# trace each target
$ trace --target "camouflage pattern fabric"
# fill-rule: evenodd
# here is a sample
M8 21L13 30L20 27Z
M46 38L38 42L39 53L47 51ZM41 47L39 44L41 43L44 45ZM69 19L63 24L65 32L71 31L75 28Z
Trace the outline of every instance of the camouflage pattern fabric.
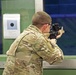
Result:
M12 44L7 52L7 59L3 73L3 75L43 75L43 66L42 62L45 61L46 61L50 64L53 64L57 62L61 62L63 59L64 58L62 50L58 47L58 45L53 46L48 40L49 39L45 38L41 31L36 27L34 25L30 25L27 29L23 31L20 35Z

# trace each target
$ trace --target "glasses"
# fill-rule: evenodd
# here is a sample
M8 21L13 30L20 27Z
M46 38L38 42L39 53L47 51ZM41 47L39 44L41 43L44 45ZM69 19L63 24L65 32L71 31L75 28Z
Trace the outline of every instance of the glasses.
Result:
M49 25L53 25L51 23L47 23Z
M47 24L50 25L50 30L52 28L52 24L50 23Z

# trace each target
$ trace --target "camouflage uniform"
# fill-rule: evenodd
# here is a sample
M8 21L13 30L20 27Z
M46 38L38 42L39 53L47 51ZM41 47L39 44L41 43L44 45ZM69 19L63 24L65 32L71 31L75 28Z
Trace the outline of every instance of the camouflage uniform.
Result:
M47 40L49 39L46 39L42 33L36 26L32 25L30 25L27 29L23 31L20 35L13 43L10 47L8 51L7 52L7 59L4 71L3 70L3 75L44 75L42 74L43 72L43 66L42 62L43 60L48 62L50 64L54 64L52 63L58 62L63 60L63 54L62 50L56 45L54 46Z

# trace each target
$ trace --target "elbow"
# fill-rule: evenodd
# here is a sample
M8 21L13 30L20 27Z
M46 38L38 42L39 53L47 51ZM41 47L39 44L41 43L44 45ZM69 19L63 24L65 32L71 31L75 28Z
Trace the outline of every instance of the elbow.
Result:
M63 56L59 56L58 61L61 62L64 60L64 56L62 55Z
M64 58L64 55L62 55L56 58L58 60L56 61L60 63L63 62Z
M50 65L55 64L62 63L64 59L64 56L63 55L56 57L51 63L50 61Z

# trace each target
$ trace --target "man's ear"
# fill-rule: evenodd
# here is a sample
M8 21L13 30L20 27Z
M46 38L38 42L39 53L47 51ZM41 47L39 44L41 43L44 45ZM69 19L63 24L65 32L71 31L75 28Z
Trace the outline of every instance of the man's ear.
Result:
M47 27L48 24L44 24L40 29L43 33Z
M44 30L47 28L48 24L44 24L43 27Z

